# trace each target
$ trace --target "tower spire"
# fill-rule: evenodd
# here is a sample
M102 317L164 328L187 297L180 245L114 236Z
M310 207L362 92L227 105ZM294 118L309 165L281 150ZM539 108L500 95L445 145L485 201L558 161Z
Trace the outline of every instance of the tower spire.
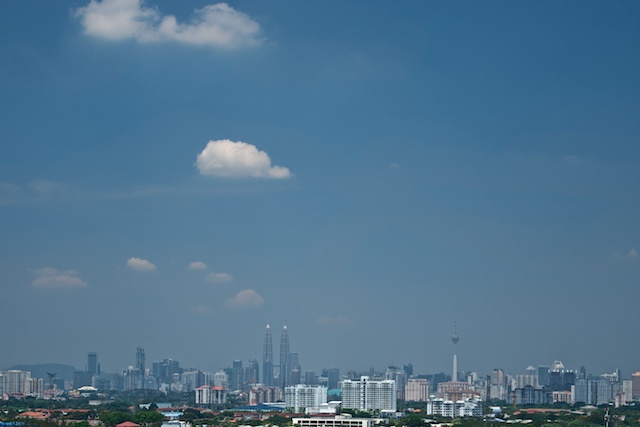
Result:
M452 380L453 382L457 382L457 357L455 348L460 338L457 333L457 323L458 322L454 321L454 332L451 338L452 341L454 345L453 364Z

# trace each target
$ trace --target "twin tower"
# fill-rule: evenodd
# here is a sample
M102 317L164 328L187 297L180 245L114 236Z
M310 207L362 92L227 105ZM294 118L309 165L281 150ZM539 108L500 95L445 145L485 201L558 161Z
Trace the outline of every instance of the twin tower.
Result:
M298 361L297 353L291 353L290 348L288 330L287 325L283 326L281 337L280 346L279 365L274 365L273 350L273 342L271 328L267 323L266 328L263 350L263 374L262 383L266 386L275 386L284 387L299 382L300 368ZM277 375L274 371L275 367L279 368Z

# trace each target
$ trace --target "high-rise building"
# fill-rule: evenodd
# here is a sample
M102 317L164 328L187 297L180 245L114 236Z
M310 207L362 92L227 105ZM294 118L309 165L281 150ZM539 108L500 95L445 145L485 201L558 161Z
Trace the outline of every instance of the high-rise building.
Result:
M248 362L248 366L245 368L244 379L245 383L250 384L255 384L259 382L259 365L258 361L254 359L250 359Z
M241 360L234 360L229 378L230 378L230 390L233 391L237 390L241 390L244 382L243 374L244 374L243 368Z
M640 372L637 372L633 374L631 379L632 383L632 400L640 400Z
M543 365L539 365L538 368L538 383L540 387L549 386L550 382L549 370L549 366Z
M269 324L267 324L266 329L263 350L263 378L262 383L268 387L273 385L274 376L273 367L273 349L271 329Z
M632 400L633 392L633 384L632 380L623 380L622 383L622 393L624 394L624 398L625 402L628 402Z
M91 375L100 375L100 366L98 362L98 357L97 353L93 352L89 352L91 353L88 353L87 364L87 372Z
M195 389L195 403L198 405L221 405L226 403L227 391L221 387L211 386L205 385Z
M299 385L289 386L285 387L285 407L290 409L294 412L301 412L308 408L317 408L321 405L327 403L327 388L322 386Z
M365 411L375 410L388 411L396 411L397 407L396 392L396 384L394 380L370 380L368 376L363 376L358 380L345 380L341 382L342 390L342 407L346 409L355 409Z
M505 383L505 378L504 371L501 369L494 369L491 376L491 385L501 385Z
M289 340L288 329L286 325L284 325L282 331L280 346L279 371L279 379L281 387L285 387L290 385L290 347Z
M329 390L338 389L340 385L340 372L339 368L322 368L322 377L327 378L327 386ZM356 378L354 374L354 379Z
M171 384L173 379L173 374L181 374L184 370L179 366L179 362L171 359L164 359L160 361L154 361L152 367L152 373L156 380L158 385L165 384Z
M405 388L405 401L422 402L426 402L429 397L429 385L428 380L424 379L416 378L409 378L406 383Z
M143 347L138 347L136 351L136 363L135 368L137 372L137 378L135 388L140 389L144 389L145 385L145 378L146 374L145 369L145 351Z
M136 363L135 368L139 370L137 371L144 372L145 368L145 352L144 348L138 347L136 353Z
M290 370L289 379L289 385L296 385L301 383L301 367L299 361L299 353L295 352L289 352L289 372Z
M405 371L395 366L389 366L385 372L385 379L390 380L394 380L396 383L397 394L397 398L403 400L405 399L404 393L407 376Z
M21 394L32 397L41 398L44 396L44 380L40 378L31 378L31 371L11 370L0 371L0 395L5 394Z
M318 385L318 378L315 371L305 371L305 384L308 385Z
M407 377L411 377L413 374L413 366L410 362L409 364L405 364L403 367L404 372L405 372Z

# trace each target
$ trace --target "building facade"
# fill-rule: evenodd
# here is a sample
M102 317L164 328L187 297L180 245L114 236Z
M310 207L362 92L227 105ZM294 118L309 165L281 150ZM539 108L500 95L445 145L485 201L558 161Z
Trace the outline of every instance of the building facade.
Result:
M422 402L426 402L429 397L429 384L428 380L424 379L414 378L409 378L406 383L405 388L405 401Z
M227 392L222 387L210 386L205 385L195 389L195 403L199 405L222 405L226 403L227 399Z
M297 384L297 385L285 387L285 408L294 412L303 412L308 408L317 408L327 403L327 388L323 386L310 386Z
M365 411L391 411L395 412L397 408L396 391L396 384L394 380L372 380L367 376L363 376L358 380L345 380L341 382L343 408L348 409L355 409Z

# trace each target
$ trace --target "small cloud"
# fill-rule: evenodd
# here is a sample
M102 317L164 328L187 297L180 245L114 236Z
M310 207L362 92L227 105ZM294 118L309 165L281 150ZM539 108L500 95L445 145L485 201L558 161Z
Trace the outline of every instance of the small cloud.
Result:
M400 168L400 164L396 163L392 163L388 166L391 168Z
M36 270L37 278L32 282L32 286L36 288L47 289L64 289L79 288L87 286L87 283L80 278L78 272L74 270L59 270L49 267L46 267Z
M226 139L222 140L215 140L209 141L205 148L197 156L196 166L201 174L229 178L263 178L284 179L289 178L291 174L288 168L280 166L272 166L270 157L266 152L258 150L256 146L240 141L236 142Z
M638 251L634 248L632 248L628 254L628 257L631 258L637 258L639 256Z
M352 324L352 320L344 316L323 316L318 319L318 323L329 325L343 325L343 326Z
M265 302L262 296L258 294L255 290L251 289L247 289L239 292L232 298L227 301L227 305L231 307L238 308L255 308L260 306Z
M221 283L224 282L228 282L233 280L233 276L230 274L222 272L220 273L214 272L210 272L212 273L207 274L206 279L211 282Z
M130 268L137 271L153 271L157 269L155 265L148 260L134 257L127 260L126 265Z
M162 14L156 7L146 7L143 0L91 0L88 5L77 10L75 15L80 18L85 34L98 38L113 41L132 39L143 43L166 42L230 49L260 45L263 40L259 37L260 25L245 14L224 3L207 5L200 9L195 9L191 22L178 22L175 16Z
M193 261L195 262L191 262L187 267L187 269L192 270L202 270L207 269L207 264L203 262L199 261Z
M214 313L214 310L210 307L204 304L196 304L198 305L193 305L189 307L189 311L195 314L202 315L210 315Z

